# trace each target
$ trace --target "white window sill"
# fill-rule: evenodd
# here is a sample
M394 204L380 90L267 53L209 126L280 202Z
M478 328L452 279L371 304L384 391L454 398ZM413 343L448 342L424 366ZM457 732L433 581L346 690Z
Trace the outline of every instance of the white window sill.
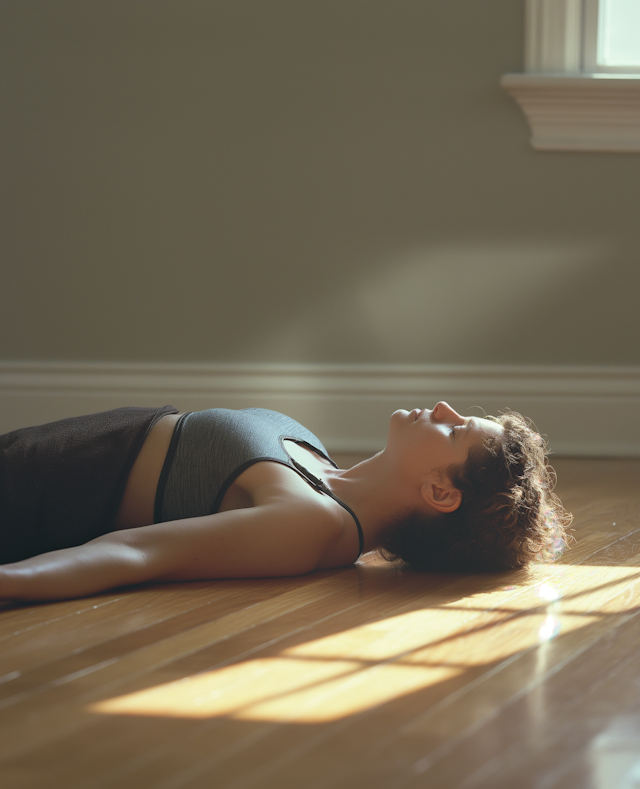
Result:
M527 118L532 134L530 140L533 147L539 150L631 152L640 152L640 74L609 74L524 73L520 74L505 74L501 79L501 85L515 98Z

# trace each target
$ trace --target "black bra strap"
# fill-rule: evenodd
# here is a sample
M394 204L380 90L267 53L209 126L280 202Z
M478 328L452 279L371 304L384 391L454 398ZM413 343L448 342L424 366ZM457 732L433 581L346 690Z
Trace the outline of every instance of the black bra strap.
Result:
M314 488L327 495L334 500L346 510L353 518L357 527L359 540L359 552L358 559L362 555L364 548L364 537L361 525L353 510L343 501L332 492L323 481L316 477L303 466L294 459L290 458L292 464L307 480Z
M180 437L184 420L191 412L181 414L175 426L159 479L154 502L154 524L161 522L162 516L162 505L167 482Z

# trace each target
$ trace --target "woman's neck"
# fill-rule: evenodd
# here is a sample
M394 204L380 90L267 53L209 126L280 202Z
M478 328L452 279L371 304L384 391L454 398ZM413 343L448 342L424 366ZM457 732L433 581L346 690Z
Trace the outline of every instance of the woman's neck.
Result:
M365 540L364 551L370 551L379 546L385 529L400 518L408 515L420 503L417 499L414 503L412 493L405 481L396 479L393 470L389 468L385 454L381 452L349 469L329 470L324 480L331 491L355 512L361 524Z

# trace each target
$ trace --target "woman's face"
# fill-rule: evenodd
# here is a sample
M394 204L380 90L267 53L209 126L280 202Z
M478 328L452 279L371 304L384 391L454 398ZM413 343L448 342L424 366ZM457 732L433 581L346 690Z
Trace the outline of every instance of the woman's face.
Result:
M463 417L445 402L440 402L431 410L427 409L401 410L394 412L391 418L386 451L391 453L403 465L415 472L422 471L428 473L446 468L452 464L461 464L465 462L471 448L482 445L489 436L501 437L503 429L499 424L479 417Z

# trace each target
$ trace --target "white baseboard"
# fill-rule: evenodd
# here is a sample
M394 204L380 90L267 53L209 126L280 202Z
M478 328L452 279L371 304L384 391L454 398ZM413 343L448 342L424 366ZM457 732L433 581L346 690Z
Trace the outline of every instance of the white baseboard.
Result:
M174 405L181 411L218 407L239 408L257 406L279 410L299 420L320 437L331 452L373 452L384 446L389 416L397 408L429 407L442 398L464 414L491 413L510 407L532 418L540 431L549 436L551 450L557 455L615 457L640 457L640 367L567 367L359 365L137 364L0 362L0 431L125 405Z

